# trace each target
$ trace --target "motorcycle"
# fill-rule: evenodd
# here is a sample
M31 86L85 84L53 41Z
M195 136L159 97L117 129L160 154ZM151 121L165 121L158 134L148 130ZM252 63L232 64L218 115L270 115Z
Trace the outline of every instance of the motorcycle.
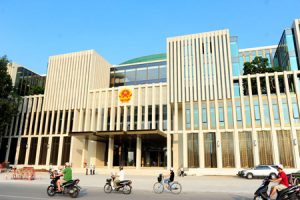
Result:
M111 193L112 191L119 192L123 192L123 194L130 194L132 189L132 185L131 187L132 182L133 181L129 180L120 181L117 187L114 187L114 181L115 177L113 176L111 176L111 178L106 179L106 184L104 186L104 192L107 193Z
M71 180L62 184L61 187L61 192L58 192L57 189L57 182L59 179L59 177L53 177L55 178L50 178L52 179L50 184L47 188L47 192L48 196L53 196L57 193L65 194L69 194L71 198L77 198L81 189L79 185L78 187L79 180L80 181L79 179Z
M277 192L277 196L276 200L298 200L299 198L300 190L299 186L295 185L293 185L281 191ZM269 183L270 185L270 178L269 176L265 178L264 179L261 185L254 194L254 200L256 200L260 199L265 200L269 199L269 195L267 194Z

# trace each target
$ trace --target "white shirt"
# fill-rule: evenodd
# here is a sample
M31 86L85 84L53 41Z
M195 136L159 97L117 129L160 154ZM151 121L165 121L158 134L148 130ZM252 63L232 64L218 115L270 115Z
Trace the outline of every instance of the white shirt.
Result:
M125 179L125 174L124 170L122 170L118 172L119 180L122 181Z

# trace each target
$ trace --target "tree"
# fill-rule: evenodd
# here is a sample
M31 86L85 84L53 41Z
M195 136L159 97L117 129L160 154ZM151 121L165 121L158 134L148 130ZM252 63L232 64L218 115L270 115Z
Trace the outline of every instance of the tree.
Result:
M244 65L244 71L243 75L269 73L282 71L282 69L278 67L278 68L273 67L273 68L267 67L269 66L268 59L260 56L256 56L251 62L245 62ZM265 77L261 77L260 80L261 91L262 95L267 93L266 82ZM258 94L257 87L257 80L252 78L251 79L251 88L253 96ZM271 93L275 93L275 81L273 77L270 77L269 80L270 89ZM249 95L248 86L248 82L247 80L243 80L244 95Z
M4 56L0 58L0 133L4 132L6 127L11 121L12 117L17 114L18 105L19 103L19 99L17 95L13 93L13 89L12 82L11 78L7 72L7 65L9 62L6 56Z
M29 91L29 95L45 94L44 93L44 88L42 86L36 85L34 86L32 86Z

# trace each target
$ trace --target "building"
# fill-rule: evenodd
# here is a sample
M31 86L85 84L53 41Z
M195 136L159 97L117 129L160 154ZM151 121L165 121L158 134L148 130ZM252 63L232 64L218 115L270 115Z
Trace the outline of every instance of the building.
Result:
M17 94L21 96L26 96L32 94L30 93L34 93L33 88L35 87L39 87L42 89L44 89L46 78L46 76L40 75L36 73L35 73L28 69L16 63L12 62L7 64L8 72L8 73L11 77L12 81L12 85L14 88Z
M278 45L246 49L238 49L238 37L230 36L229 29L167 38L167 53L141 57L127 61L117 66L111 64L93 50L84 51L54 56L50 56L49 60L47 78L44 95L25 96L19 114L13 121L8 131L1 136L1 154L6 156L2 159L18 165L30 165L41 167L49 165L60 165L69 160L75 168L80 168L87 164L94 164L98 167L131 166L138 168L148 167L187 168L191 170L251 167L258 164L274 164L281 163L288 168L300 168L299 154L300 148L300 88L299 53L300 35L299 30L300 20L295 20L290 29L285 29ZM281 72L247 75L243 75L242 65L245 61L249 61L258 55L270 59L270 68L278 65L286 71ZM283 50L286 56L281 60Z

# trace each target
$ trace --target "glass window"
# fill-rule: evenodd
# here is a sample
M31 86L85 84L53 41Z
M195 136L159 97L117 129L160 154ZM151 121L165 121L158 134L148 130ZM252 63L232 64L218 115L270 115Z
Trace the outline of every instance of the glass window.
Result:
M202 121L203 123L207 123L207 112L206 108L202 108Z
M250 109L249 100L245 100L245 108L246 122L246 127L251 127L251 116Z
M279 125L280 123L279 114L279 110L278 106L277 101L278 100L274 99L272 101L273 112L274 120L275 125Z
M135 70L137 70L136 73L136 81L148 80L147 79L147 68L145 67L143 68L139 68Z
M227 108L228 120L228 124L229 128L232 128L233 126L233 113L232 106L232 102L227 102Z
M216 128L216 122L215 111L215 107L213 103L211 104L210 105L210 112L211 124L211 128Z
M219 120L220 122L224 122L224 108L223 107L219 107Z
M159 71L158 66L150 66L152 67L148 67L148 80L155 80L159 78Z
M269 110L268 103L265 99L263 102L264 113L265 123L265 124L269 126L270 124L270 119Z
M167 66L163 65L161 67L160 65L159 71L160 69L159 75L160 77L158 78L162 79L166 79L167 77L167 76L166 72L167 74L166 70L167 72L166 67Z
M131 82L135 82L136 78L136 69L129 69L127 70L126 71L126 83Z
M239 81L238 80L234 80L234 95L235 97L239 97L240 96L240 92Z
M188 134L188 166L191 168L198 168L199 166L199 148L198 133L190 133L192 134Z
M237 121L242 121L241 111L241 107L240 106L236 106L237 117Z
M198 105L196 104L194 104L194 128L197 129L199 128L199 114Z
M190 108L186 108L186 128L189 129L191 128L191 117Z
M285 124L289 124L290 123L289 114L288 106L286 100L287 99L282 99L282 107L284 116L284 120Z
M299 115L297 102L293 102L293 115L294 119L299 119Z

